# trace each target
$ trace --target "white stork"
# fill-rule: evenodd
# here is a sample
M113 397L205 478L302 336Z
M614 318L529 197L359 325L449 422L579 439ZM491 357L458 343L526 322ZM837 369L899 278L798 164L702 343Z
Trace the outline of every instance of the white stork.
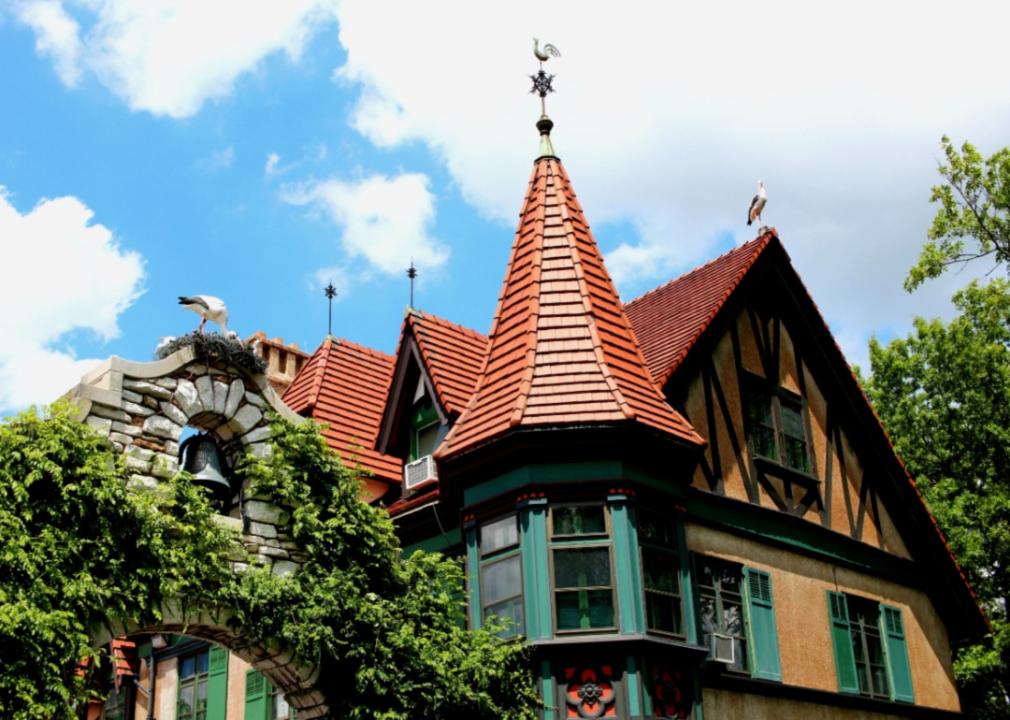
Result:
M179 296L179 305L202 316L198 331L203 334L204 326L209 319L220 327L223 334L230 336L227 329L228 311L224 302L219 298L207 295L196 295L192 296Z
M767 202L767 195L762 181L758 181L758 189L757 193L752 200L748 213L747 225L750 226L756 220L760 221L762 212Z

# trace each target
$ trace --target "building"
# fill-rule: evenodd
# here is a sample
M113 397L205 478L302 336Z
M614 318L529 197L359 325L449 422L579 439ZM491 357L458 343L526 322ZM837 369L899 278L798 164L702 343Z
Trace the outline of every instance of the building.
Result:
M532 646L546 720L577 718L949 718L961 716L952 670L952 648L985 635L988 626L960 570L773 230L624 305L618 296L562 163L552 150L550 121L541 120L541 152L534 165L493 323L488 337L417 309L407 311L394 357L331 336L307 359L283 396L294 412L329 423L326 440L363 474L366 498L389 507L407 552L420 548L457 555L467 564L469 619L475 627L501 617L505 636L517 635ZM281 718L287 709L259 677L222 651L192 641L170 640L155 656L158 718Z

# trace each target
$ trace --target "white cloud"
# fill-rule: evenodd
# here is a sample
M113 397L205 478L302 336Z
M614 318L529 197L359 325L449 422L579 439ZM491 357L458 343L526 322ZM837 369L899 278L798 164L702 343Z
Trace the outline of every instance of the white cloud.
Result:
M234 146L230 145L222 149L212 152L209 156L200 160L198 164L206 171L210 172L214 172L228 169L234 164L235 154Z
M264 168L264 174L268 176L273 175L277 170L280 159L280 155L274 152L269 152Z
M424 3L381 4L350 0L339 6L340 36L348 61L334 73L339 84L358 83L362 92L349 122L376 145L386 148L421 139L443 160L465 198L490 217L512 225L538 144L533 126L540 109L526 76L536 70L530 35L555 43L564 55L546 64L558 92L548 98L548 111L557 124L552 136L592 224L628 223L639 237L623 241L607 258L624 295L630 297L712 255L715 242L730 233L738 243L754 235L743 223L759 177L768 185L767 224L776 225L795 264L836 331L859 349L872 329L908 327L911 315L948 312L949 289L966 278L940 281L910 297L900 287L905 270L915 261L933 210L927 203L941 133L972 140L990 150L1006 143L1010 98L1005 92L1004 31L1010 21L1010 6L978 1L957 5L957 18L972 17L971 33L951 32L954 10L945 3L918 3L914 8L855 0L841 10L802 2L766 2L757 13L752 3L631 4L522 1L494 7L463 1L441 4L437 13Z
M51 57L61 81L71 88L77 84L81 76L80 57L82 48L79 36L80 26L64 9L60 0L31 0L15 7L15 14L18 19L33 30L36 36L36 50L41 55Z
M38 52L54 57L61 80L71 86L87 70L134 109L177 118L194 115L205 102L229 95L237 78L253 69L267 56L281 51L296 62L311 34L334 19L337 0L286 0L282 2L253 2L238 0L80 0L72 5L79 19L88 24L83 32L60 0L21 0L17 17L36 32Z
M0 268L0 326L0 409L16 409L32 403L49 403L71 388L97 360L79 359L60 342L72 330L89 330L105 341L118 336L118 316L138 298L143 274L143 261L136 252L121 250L108 228L91 222L94 213L77 198L67 197L40 201L32 210L22 214L13 205L8 194L0 186L0 251L5 259Z
M375 175L353 182L332 179L289 186L282 191L281 197L287 203L314 207L324 213L341 228L340 245L349 258L363 260L380 271L393 275L403 272L412 258L419 267L434 268L441 266L448 260L449 250L429 233L435 214L435 196L429 191L427 175L406 173L393 177Z

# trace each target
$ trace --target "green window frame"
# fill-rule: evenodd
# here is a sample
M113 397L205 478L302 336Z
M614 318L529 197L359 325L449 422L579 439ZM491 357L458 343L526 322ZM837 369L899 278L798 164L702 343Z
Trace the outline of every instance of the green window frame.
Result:
M733 672L748 673L751 677L778 682L782 680L772 583L772 578L769 572L718 558L694 554L693 561L698 621L703 641L713 654L715 634L729 637L734 647L734 662L726 667Z
M196 652L180 656L178 660L178 676L176 720L208 720L207 712L210 648L206 647Z
M557 633L590 632L616 630L618 625L612 547L612 535L609 510L603 503L593 504L571 504L551 506L549 517L552 589L554 612L554 625Z
M804 402L802 397L783 388L772 385L768 380L748 373L745 383L747 394L746 403L747 431L751 449L754 454L803 473L811 473L810 453L810 442L807 436Z
M414 461L433 453L437 446L441 425L438 413L431 400L426 396L415 404L410 430L410 440L409 457L410 461Z
M910 703L914 702L914 696L902 612L899 608L847 593L828 591L828 608L839 688L840 692Z
M673 517L642 509L637 512L646 626L646 631L686 639L683 596L680 581L681 564L675 523Z
M481 617L484 622L491 616L496 616L506 621L506 626L499 635L503 637L512 637L525 633L522 567L518 518L515 513L485 523L480 527L479 562Z

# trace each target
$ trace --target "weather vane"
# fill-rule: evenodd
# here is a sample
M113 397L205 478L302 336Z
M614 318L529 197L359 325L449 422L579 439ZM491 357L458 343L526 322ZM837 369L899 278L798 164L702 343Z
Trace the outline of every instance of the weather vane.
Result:
M329 302L328 317L328 335L332 335L332 304L333 300L337 295L338 293L331 280L324 290L325 295Z
M414 282L418 274L417 270L412 259L409 267L406 272L410 282L410 307L414 307Z
M534 45L533 52L540 64L537 74L529 76L533 83L531 93L539 94L541 101L542 117L546 118L545 98L547 94L553 92L552 82L555 76L547 74L544 69L544 63L552 57L561 58L560 52L554 44L546 43L541 50L538 38L533 38Z

